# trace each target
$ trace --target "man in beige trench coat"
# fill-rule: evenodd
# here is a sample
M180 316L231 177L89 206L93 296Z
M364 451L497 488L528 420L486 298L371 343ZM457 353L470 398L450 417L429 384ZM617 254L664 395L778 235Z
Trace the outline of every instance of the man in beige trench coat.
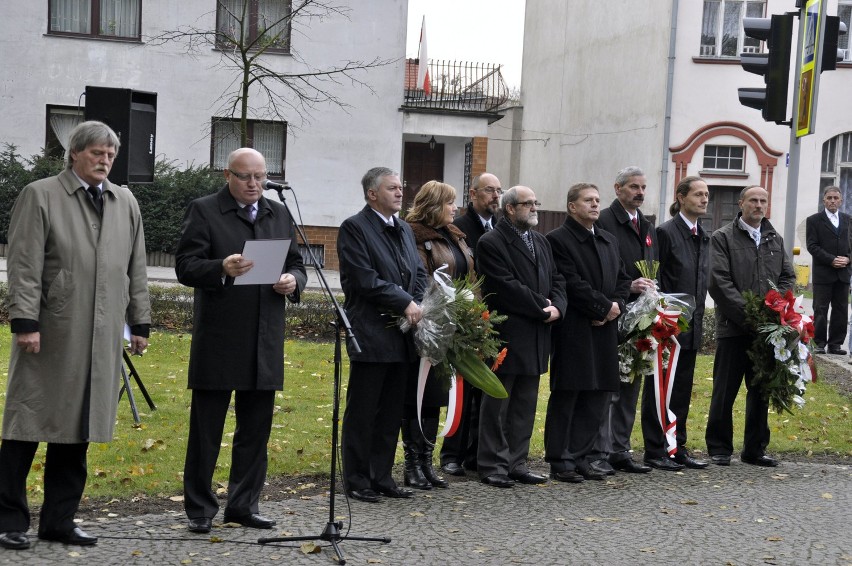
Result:
M13 208L9 231L8 275L12 346L0 452L0 546L9 549L27 549L30 518L26 497L26 478L39 442L48 442L44 475L44 501L40 515L38 538L69 544L92 545L98 540L76 527L73 521L86 482L86 454L89 442L108 442L112 437L116 414L125 320L131 327L131 352L140 353L146 348L150 322L143 227L137 202L128 189L112 185L106 178L121 143L115 133L103 123L91 121L78 125L71 133L64 171L57 176L33 182L22 190Z

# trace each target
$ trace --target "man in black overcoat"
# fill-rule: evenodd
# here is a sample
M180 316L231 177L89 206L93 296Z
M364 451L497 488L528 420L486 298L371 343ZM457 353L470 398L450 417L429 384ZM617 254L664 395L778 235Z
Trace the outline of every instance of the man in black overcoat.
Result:
M414 235L409 225L395 216L402 207L402 187L398 174L386 168L378 167L369 170L361 180L366 205L360 212L344 221L340 228L337 241L341 282L345 297L345 308L361 351L355 353L350 342L346 344L351 364L343 424L342 447L344 487L353 498L371 503L379 501L379 495L395 498L406 498L414 495L411 490L397 486L391 475L403 412L403 405L408 374L417 371L419 359L410 332L403 334L397 324L399 317L405 317L413 327L421 318L420 304L428 282L426 272L418 253Z
M839 211L843 199L839 187L828 186L823 191L824 211L808 217L806 221L806 238L807 250L812 255L813 283L814 339L818 353L845 355L846 351L842 349L847 330L850 281L852 270L850 263L850 215ZM829 307L831 307L831 315L829 323Z
M478 414L482 391L465 383L461 406L457 410L462 410L460 422L455 434L450 437L445 437L442 446L440 456L443 471L449 475L461 476L465 475L465 469L476 471L476 455L478 447ZM454 225L463 231L469 248L474 251L481 235L492 230L498 218L499 200L502 193L501 183L495 175L488 173L483 173L473 179L469 193L469 202L464 214L454 220Z
M657 260L656 236L652 226L639 209L643 202L646 188L646 180L643 170L632 165L618 172L615 184L616 200L607 208L601 211L597 226L615 236L618 241L619 251L627 273L632 279L629 301L635 300L644 289L654 286L654 281L643 277L635 264L640 260ZM635 420L637 403L641 387L641 379L637 378L631 383L622 383L618 391L611 395L608 418L603 423L595 448L598 457L591 466L607 473L614 473L613 469L634 473L647 473L651 468L634 461L631 456L630 438ZM653 411L654 407L643 406L643 411Z
M184 504L191 532L208 533L219 508L218 498L210 486L219 451L225 420L233 391L236 423L224 521L255 528L271 528L276 522L259 515L258 503L267 470L267 443L271 429L275 392L283 388L283 356L286 299L297 302L307 279L291 219L284 206L262 197L267 165L263 155L251 148L241 148L231 153L224 174L228 185L218 192L192 201L187 209L176 254L176 271L179 282L195 289L193 331L188 374L188 387L193 391L184 475ZM279 281L273 285L235 285L235 280L253 268L253 262L243 258L241 252L247 239L289 238L289 248Z
M512 487L516 481L529 484L546 482L545 476L531 472L527 465L529 445L535 417L540 375L547 371L551 342L551 323L559 319L566 310L564 280L556 269L549 244L544 236L530 229L538 223L536 210L539 205L531 188L516 185L503 195L501 205L503 216L495 228L480 238L476 253L477 272L483 279L482 291L489 308L509 317L497 328L508 352L496 373L508 393L507 399L497 399L484 394L481 404L479 428L478 471L483 483L502 488Z
M701 346L703 331L703 320L709 270L710 237L699 224L699 217L706 213L709 196L708 186L700 177L690 176L681 179L676 188L676 199L670 208L671 219L657 227L660 263L658 279L661 292L687 294L695 299L695 308L689 330L676 336L681 348L672 386L670 408L676 417L676 432L677 450L672 459L668 458L664 433L656 412L642 412L641 421L645 446L645 463L653 467L669 471L676 471L676 467L669 465L670 459L681 466L698 469L707 467L708 463L693 457L686 448L687 436L687 422L693 386L693 377L697 353ZM643 395L643 407L655 405L654 379L646 379Z
M597 186L580 182L569 189L567 195L568 216L563 225L547 234L559 273L564 277L568 305L563 318L554 324L550 381L551 394L548 403L544 437L545 445L545 460L551 465L551 478L575 484L586 479L603 480L606 474L592 469L588 460L605 414L605 409L611 393L617 391L620 385L618 358L618 338L617 319L623 313L631 282L623 267L616 238L607 232L593 226L600 213L600 199Z

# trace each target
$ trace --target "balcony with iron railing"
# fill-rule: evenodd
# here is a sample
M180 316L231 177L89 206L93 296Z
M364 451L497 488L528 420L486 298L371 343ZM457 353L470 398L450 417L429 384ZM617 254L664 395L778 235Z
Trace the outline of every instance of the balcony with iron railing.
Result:
M501 74L501 65L495 64L464 62L441 60L429 60L428 67L431 88L429 94L417 82L418 60L409 58L406 62L406 73L403 110L436 113L458 113L468 115L479 115L498 120L501 110L509 100L509 90Z

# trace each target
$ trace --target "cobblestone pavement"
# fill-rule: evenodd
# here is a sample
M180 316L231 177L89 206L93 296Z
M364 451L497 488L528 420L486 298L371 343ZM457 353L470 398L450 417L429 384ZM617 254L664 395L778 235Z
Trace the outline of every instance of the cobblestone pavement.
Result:
M354 536L385 536L393 539L389 544L343 540L339 545L348 564L425 565L449 563L459 565L656 564L747 565L852 564L852 466L785 462L775 470L752 467L735 460L731 467L673 473L657 471L644 475L617 474L606 481L572 485L553 482L539 486L518 485L509 490L482 485L472 477L455 479L449 489L420 492L411 500L382 499L378 505L352 501L349 508L344 497L337 497L335 515ZM262 503L262 514L278 519L278 527L271 531L224 527L215 522L211 535L193 535L185 529L185 516L175 512L159 515L103 517L80 525L90 534L101 538L96 547L80 548L37 540L29 551L0 551L0 564L266 564L323 565L333 563L334 555L327 542L318 541L318 554L304 554L297 543L258 545L257 537L289 535L320 535L328 520L329 498L325 495Z

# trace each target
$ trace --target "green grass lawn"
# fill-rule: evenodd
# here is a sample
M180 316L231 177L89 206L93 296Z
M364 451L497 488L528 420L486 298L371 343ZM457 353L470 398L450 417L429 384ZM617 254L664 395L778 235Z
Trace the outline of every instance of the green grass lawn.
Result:
M158 409L150 411L138 391L136 395L142 424L135 426L127 399L123 398L119 406L115 438L110 444L93 444L89 451L89 480L86 491L89 497L125 499L138 495L168 497L180 494L191 394L185 387L190 338L188 334L154 332L146 356L132 359ZM328 474L331 453L333 382L333 345L303 341L288 341L285 348L285 388L277 394L276 413L269 445L269 475L301 475ZM852 456L852 429L849 416L850 400L822 382L808 388L805 408L792 415L769 414L772 437L769 450L773 455L785 453ZM699 356L689 425L690 447L701 451L711 391L712 356ZM543 376L535 428L531 448L531 459L543 458L544 413L548 395L547 377ZM231 411L223 440L215 480L225 487L227 480L234 423ZM8 325L0 327L0 400L5 402L10 336ZM29 477L28 489L34 502L39 501L42 488L43 445ZM745 395L741 393L735 407L735 450L741 445ZM632 441L641 458L642 443L638 415ZM344 353L344 380L342 396L344 402L348 364ZM401 447L396 457L401 460Z

